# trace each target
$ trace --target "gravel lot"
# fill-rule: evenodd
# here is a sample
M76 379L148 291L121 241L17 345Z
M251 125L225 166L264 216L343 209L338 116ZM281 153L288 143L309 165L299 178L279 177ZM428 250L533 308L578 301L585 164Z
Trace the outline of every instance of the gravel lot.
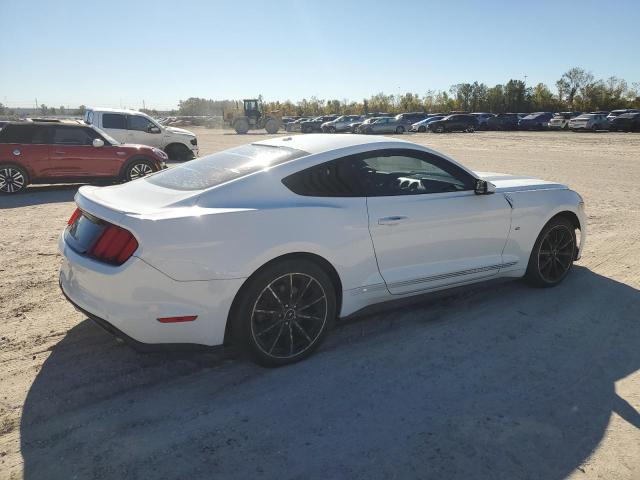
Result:
M140 354L117 342L73 309L59 293L57 237L74 208L72 201L77 186L42 186L15 197L0 197L1 242L0 275L0 478L344 478L639 479L640 475L640 134L515 133L481 132L473 134L416 134L403 137L447 153L474 169L532 175L569 184L584 196L589 216L589 236L584 256L568 279L556 289L533 290L516 281L477 286L341 322L313 358L282 369L262 369L228 352L187 352ZM203 154L265 137L197 129Z

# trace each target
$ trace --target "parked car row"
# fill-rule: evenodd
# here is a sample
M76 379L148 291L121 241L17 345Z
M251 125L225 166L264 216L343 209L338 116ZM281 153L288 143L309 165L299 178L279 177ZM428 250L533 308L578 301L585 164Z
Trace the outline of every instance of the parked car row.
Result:
M308 133L314 132L375 134L379 133L432 132L436 133L453 132L473 132L477 130L566 130L579 131L583 130L640 131L640 110L626 109L625 110L601 111L587 113L570 111L563 112L505 113L495 114L483 112L452 112L448 114L415 112L403 113L393 116L388 114L348 115L332 115L297 119L285 124L286 131Z

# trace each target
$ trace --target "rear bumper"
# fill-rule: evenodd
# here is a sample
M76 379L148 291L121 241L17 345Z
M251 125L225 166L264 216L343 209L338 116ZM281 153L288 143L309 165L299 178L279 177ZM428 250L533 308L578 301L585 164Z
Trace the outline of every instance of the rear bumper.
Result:
M59 280L64 295L71 303L113 334L129 342L145 344L162 344L187 343L213 346L223 344L228 315L233 300L244 279L200 281L175 281L137 257L132 257L121 266L111 266L75 253L60 236L59 247L63 257ZM196 321L177 323L160 323L157 318L196 315Z

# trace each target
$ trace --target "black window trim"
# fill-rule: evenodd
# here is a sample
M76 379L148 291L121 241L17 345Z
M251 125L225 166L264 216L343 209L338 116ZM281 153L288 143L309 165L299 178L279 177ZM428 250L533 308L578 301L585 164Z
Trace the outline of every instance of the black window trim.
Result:
M389 156L406 156L418 158L426 161L441 169L462 181L465 186L464 190L460 190L456 192L441 192L445 194L474 191L477 178L445 158L437 154L421 150L406 148L386 148L349 155L317 164L286 176L281 181L286 188L296 195L307 197L328 198L370 198L386 196L397 197L433 195L438 193L419 193L399 195L390 194L388 195L370 195L365 189L363 185L358 185L358 191L351 195L341 195L329 194L323 195L299 193L293 190L288 184L293 181L295 177L323 166L332 164L343 161L360 160L365 160L371 158Z

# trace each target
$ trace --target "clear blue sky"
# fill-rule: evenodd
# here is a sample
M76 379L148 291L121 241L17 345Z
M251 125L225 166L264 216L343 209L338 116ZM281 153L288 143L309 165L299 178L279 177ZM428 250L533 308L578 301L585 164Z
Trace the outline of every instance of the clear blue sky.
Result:
M422 95L429 89L448 89L451 84L476 80L491 85L527 75L527 85L545 81L550 87L569 67L582 66L598 77L619 76L630 83L640 81L639 0L525 1L339 1L254 0L230 1L72 1L0 0L0 21L3 27L0 43L0 102L10 106L33 106L35 99L48 105L141 106L144 98L147 107L170 108L189 96L219 99L251 97L261 94L268 99L334 98L359 100L376 93L414 92Z

